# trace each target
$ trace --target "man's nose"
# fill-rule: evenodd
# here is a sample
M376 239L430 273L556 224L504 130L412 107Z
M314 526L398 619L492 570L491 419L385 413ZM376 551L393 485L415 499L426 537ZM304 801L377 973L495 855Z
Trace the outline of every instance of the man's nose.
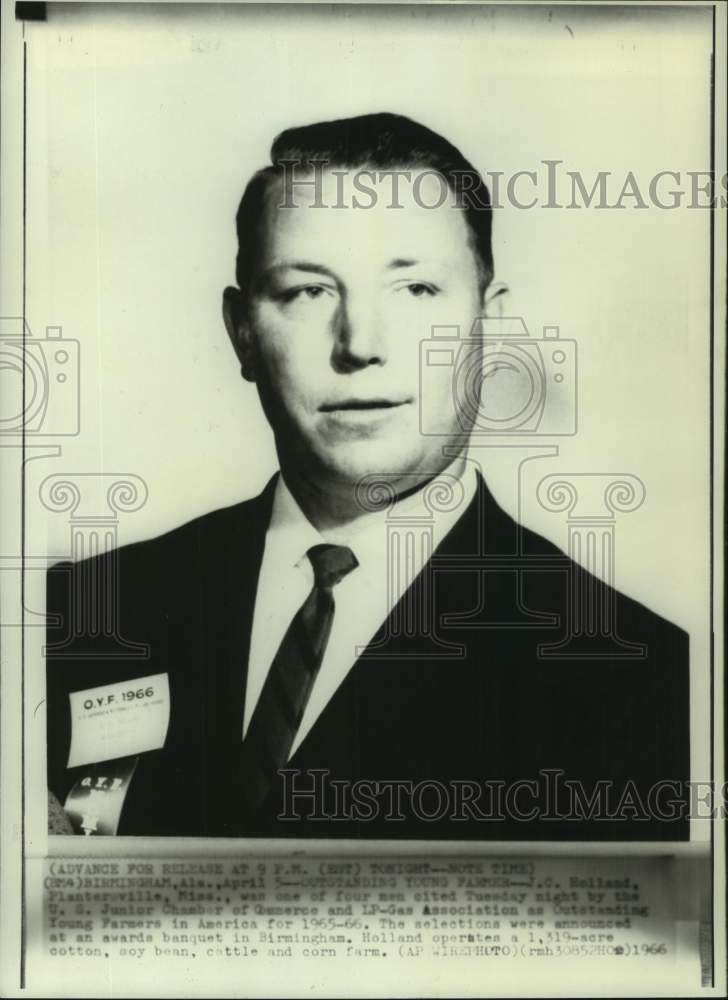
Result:
M334 321L334 344L332 354L332 362L336 370L342 372L353 371L372 365L384 365L387 360L385 333L378 311L365 299L357 303L349 298L341 300Z

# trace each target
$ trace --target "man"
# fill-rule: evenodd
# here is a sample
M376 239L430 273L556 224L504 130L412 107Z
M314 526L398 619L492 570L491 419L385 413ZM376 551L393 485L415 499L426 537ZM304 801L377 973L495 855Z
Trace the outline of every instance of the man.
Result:
M554 546L515 523L496 503L466 450L477 413L453 392L453 365L432 366L422 378L419 346L439 328L472 331L474 318L487 314L494 294L488 191L472 165L443 137L402 116L379 114L287 130L273 143L272 163L249 182L238 212L237 287L224 291L224 320L246 380L254 383L274 436L281 471L258 498L195 520L162 537L49 573L48 703L49 782L79 833L318 837L675 840L688 836L683 783L689 778L687 635L578 567ZM87 652L94 624L78 616L78 602L111 577L119 580L115 629L149 654L142 663ZM565 640L574 625L575 595L584 595L591 617L576 647ZM476 333L466 360L476 373L484 355Z

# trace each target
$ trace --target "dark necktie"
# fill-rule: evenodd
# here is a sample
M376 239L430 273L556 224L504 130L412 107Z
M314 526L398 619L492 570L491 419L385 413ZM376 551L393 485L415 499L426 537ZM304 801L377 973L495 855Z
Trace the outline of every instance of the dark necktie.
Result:
M359 563L348 547L324 544L311 547L307 554L313 568L314 584L312 591L293 619L274 658L252 717L242 746L243 796L248 810L255 810L264 800L278 771L287 761L326 648L333 620L335 604L332 588Z

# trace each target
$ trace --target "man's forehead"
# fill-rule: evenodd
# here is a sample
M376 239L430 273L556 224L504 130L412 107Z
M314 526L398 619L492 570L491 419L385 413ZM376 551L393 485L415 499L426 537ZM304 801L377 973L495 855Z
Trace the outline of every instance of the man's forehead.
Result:
M463 211L457 204L455 195L441 175L421 169L403 170L395 177L389 172L370 167L336 168L297 173L292 179L283 177L269 188L265 216L265 245L270 252L279 243L330 241L350 243L366 241L372 248L383 242L389 247L394 240L404 255L418 249L418 258L425 250L450 255L457 246L469 250L469 234Z

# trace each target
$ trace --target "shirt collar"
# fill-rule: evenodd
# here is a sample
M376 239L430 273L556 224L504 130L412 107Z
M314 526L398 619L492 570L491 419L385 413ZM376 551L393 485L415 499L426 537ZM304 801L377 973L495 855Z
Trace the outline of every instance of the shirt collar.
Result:
M266 538L266 548L268 552L279 556L282 564L296 566L300 564L312 546L324 543L324 539L319 532L306 517L284 481L283 476L279 474L274 493L271 516Z

